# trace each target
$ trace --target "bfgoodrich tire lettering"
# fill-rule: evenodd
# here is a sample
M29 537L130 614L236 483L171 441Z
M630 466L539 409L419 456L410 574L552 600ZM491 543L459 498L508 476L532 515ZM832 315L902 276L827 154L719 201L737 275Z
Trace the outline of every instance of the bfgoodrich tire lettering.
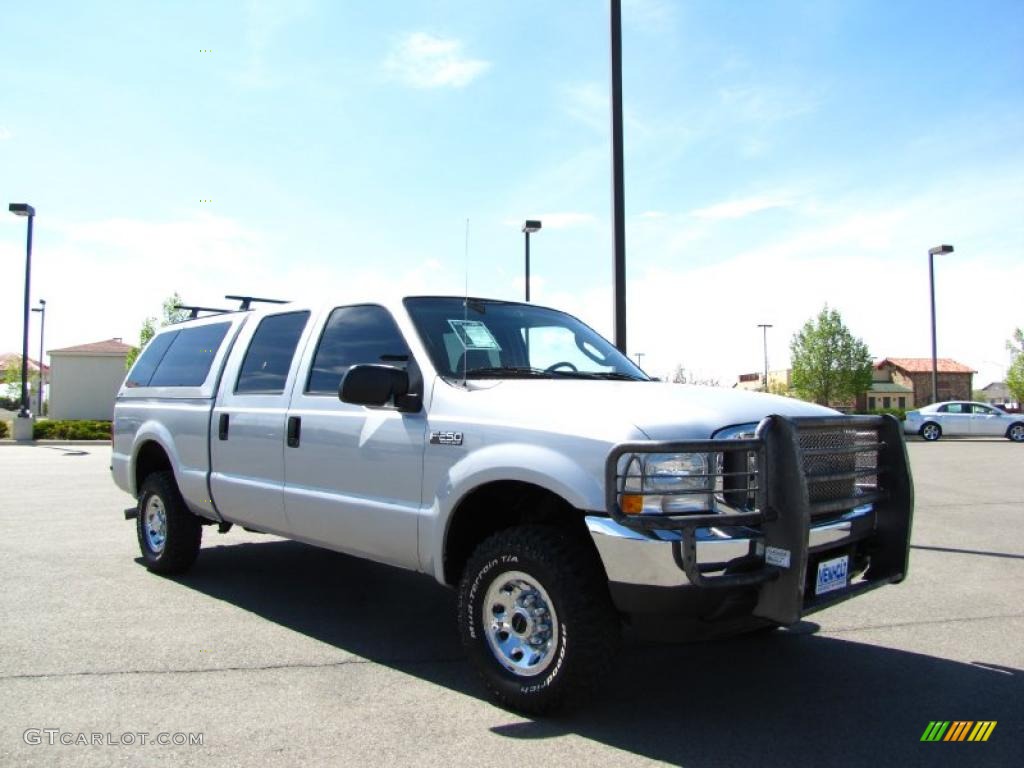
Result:
M526 526L498 532L480 544L463 573L459 588L458 617L461 638L470 660L499 704L534 715L552 712L568 698L576 698L599 683L618 643L619 623L609 597L606 581L591 552L563 530L546 526ZM529 653L532 645L537 649L534 659L517 656L522 647ZM503 633L508 643L495 640Z
M137 517L137 533L140 550L149 570L163 574L173 574L185 572L195 561L201 544L202 526L198 518L189 511L177 487L172 472L151 473L143 482Z

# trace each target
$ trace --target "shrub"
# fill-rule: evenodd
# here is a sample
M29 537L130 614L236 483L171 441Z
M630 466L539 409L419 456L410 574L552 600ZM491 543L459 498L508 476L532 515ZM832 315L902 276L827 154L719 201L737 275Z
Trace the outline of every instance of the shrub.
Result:
M9 431L8 423L4 420L0 420L0 439L7 438Z
M33 433L34 439L91 440L108 440L112 438L111 421L84 420L44 420L36 422Z
M879 409L864 411L862 413L873 415L879 415L890 414L896 417L900 421L905 421L906 417L906 409L894 408L882 408L884 409Z

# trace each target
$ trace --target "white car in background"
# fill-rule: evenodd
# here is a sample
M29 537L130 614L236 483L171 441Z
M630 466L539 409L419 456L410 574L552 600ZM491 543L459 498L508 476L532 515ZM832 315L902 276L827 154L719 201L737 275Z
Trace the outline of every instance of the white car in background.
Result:
M943 436L1001 436L1016 442L1024 442L1024 417L1020 414L1010 414L996 407L984 403L961 401L948 401L929 405L917 410L907 411L904 426L904 433L919 435L927 441L934 441Z

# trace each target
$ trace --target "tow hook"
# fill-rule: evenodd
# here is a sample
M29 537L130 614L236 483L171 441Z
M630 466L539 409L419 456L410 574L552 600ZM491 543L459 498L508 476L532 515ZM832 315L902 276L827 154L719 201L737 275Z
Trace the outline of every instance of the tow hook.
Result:
M124 510L124 514L125 520L135 520L138 516L138 507L136 506Z

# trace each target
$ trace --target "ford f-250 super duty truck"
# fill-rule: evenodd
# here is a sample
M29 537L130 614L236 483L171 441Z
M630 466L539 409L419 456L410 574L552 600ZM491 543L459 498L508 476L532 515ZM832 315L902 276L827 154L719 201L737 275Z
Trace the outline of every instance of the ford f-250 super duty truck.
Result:
M117 485L138 500L125 516L136 519L139 546L151 571L180 574L196 561L204 525L226 530L234 524L425 573L458 591L457 621L467 654L498 701L523 711L544 712L599 680L624 620L686 618L703 626L754 627L792 624L807 614L906 576L913 500L903 434L892 417L845 417L823 407L779 396L654 382L603 338L571 315L534 305L472 298L422 296L391 302L316 307L296 304L202 317L165 328L152 339L126 377L115 406L112 472Z

